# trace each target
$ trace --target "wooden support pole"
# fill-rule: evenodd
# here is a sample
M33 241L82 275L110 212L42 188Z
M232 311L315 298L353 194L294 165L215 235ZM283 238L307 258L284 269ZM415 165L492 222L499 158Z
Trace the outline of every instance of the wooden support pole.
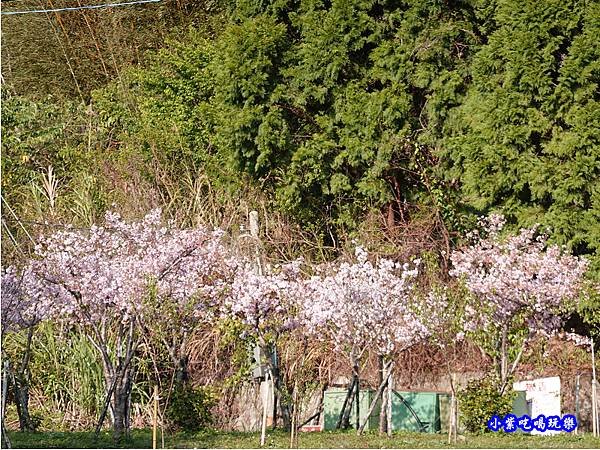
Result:
M387 406L386 410L387 428L387 434L390 438L393 432L392 415L393 395L394 383L393 372L393 368L391 365L389 369L387 392Z
M336 424L336 430L345 427L347 420L351 413L352 404L353 400L353 394L356 382L356 378L353 376L347 391L338 420Z
M360 424L360 386L359 365L358 360L354 358L353 364L353 368L354 376L356 380L356 387L355 400L356 404L355 407L356 415L355 426L358 431Z
M292 407L291 427L290 428L290 443L289 448L292 449L294 448L294 436L296 423L295 422L295 410L296 406L294 403Z
M272 380L271 370L267 368L264 385L261 382L261 387L259 391L263 407L261 424L260 447L265 446L268 414L270 388L269 381ZM260 258L260 229L258 212L253 210L249 212L249 222L250 234L255 242L255 266L254 268L257 275L262 275L262 266ZM262 344L258 344L261 351L266 351L264 342ZM273 399L273 408L276 408L274 397ZM262 364L262 361L256 361L259 366Z
M379 431L379 435L383 435L387 430L387 422L385 419L386 404L387 404L385 395L383 394L379 414L379 426L378 424ZM386 377L384 361L382 355L378 355L378 384L382 385Z
M578 373L576 377L575 394L575 418L579 418L580 407L579 406L580 383L580 381L581 375ZM575 430L575 434L578 434L578 426Z
M2 448L12 448L11 442L8 436L6 427L5 426L5 411L8 392L8 372L10 369L10 367L8 359L5 359L3 366L2 381L2 391L0 419L1 424L1 428L0 432L2 435Z
M153 449L157 449L157 432L158 412L159 394L158 389L158 385L154 385L153 406L153 424L152 441Z
M452 392L449 406L448 425L448 443L449 445L452 441L452 437L453 417L453 396L454 394Z
M290 445L290 449L297 448L298 419L298 398L297 385L297 381L295 381L294 385L292 410L291 425Z
M597 383L595 365L595 361L594 342L591 338L591 342L592 368L592 431L594 437L598 437L599 433L598 417L597 394Z
M258 211L252 211L249 213L249 217L250 231L251 235L255 240L255 262L256 266L255 269L257 274L262 275L263 271L261 262L260 257L260 229Z
M263 404L263 410L261 428L260 446L262 447L265 445L266 435L267 420L268 402L268 398L269 392L267 388L264 394L261 391L261 395ZM265 378L266 386L270 385L269 384L270 376L270 371L267 371L267 374Z

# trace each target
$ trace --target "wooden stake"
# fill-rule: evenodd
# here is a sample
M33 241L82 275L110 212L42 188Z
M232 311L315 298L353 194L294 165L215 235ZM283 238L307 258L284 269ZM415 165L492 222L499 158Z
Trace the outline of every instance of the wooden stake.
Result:
M3 365L2 383L2 387L1 410L1 419L4 423L5 414L5 410L7 397L8 385L8 380L9 362L6 358Z
M355 409L356 414L355 427L358 430L360 427L360 384L359 367L359 363L357 358L356 358L353 353L352 357L353 369L353 375L356 381L355 404L356 402Z
M261 429L260 446L262 447L265 445L267 420L268 398L267 400L268 391L263 395L261 395L263 404L263 413L262 418ZM268 370L265 380L265 384L268 390L269 371Z
M579 415L579 409L580 411L579 404L580 382L580 380L581 375L577 374L576 378L575 393L575 415L578 419ZM578 434L578 426L575 430L575 434Z
M292 407L291 427L290 428L290 444L289 448L292 449L294 448L294 441L295 421L295 410L296 406L294 403Z
M593 435L594 437L598 437L598 413L597 409L596 390L596 381L594 378L592 381L592 429Z
M158 409L158 385L154 385L154 393L153 398L154 402L153 413L153 435L152 433L153 447L151 448L156 449L157 447L157 431Z
M379 413L378 428L379 434L380 436L387 432L387 422L385 419L386 404L387 404L385 395L382 395L381 404ZM378 355L378 385L381 386L386 378L385 368L383 356Z
M249 217L250 231L251 235L255 240L256 244L255 249L255 269L258 274L261 275L263 274L262 266L260 256L260 238L259 234L260 232L259 217L257 211L252 211L249 213Z
M392 425L392 414L393 396L394 382L392 370L394 369L390 365L389 372L389 376L387 390L387 412L386 416L387 420L387 434L390 438L392 435L393 428Z
M592 338L591 341L592 367L592 426L593 436L597 438L599 434L598 425L598 419L597 396L597 391L596 393L597 385L595 364L594 342Z
M297 414L298 408L297 403L298 399L297 394L297 380L294 384L293 403L292 408L291 427L290 446L290 450L297 447L296 443L297 429Z
M297 449L298 447L298 442L299 430L298 426L299 414L299 409L300 411L299 405L295 405L294 408L294 425L293 444L293 448Z
M0 411L1 416L0 420L1 424L2 443L4 448L13 448L9 439L5 425L5 412L7 396L8 384L8 372L10 368L9 362L6 358L3 365L2 384L1 413Z
M353 376L348 388L342 408L336 424L336 430L345 427L346 423L346 419L350 416L351 412L353 398L353 394L356 382L356 378Z

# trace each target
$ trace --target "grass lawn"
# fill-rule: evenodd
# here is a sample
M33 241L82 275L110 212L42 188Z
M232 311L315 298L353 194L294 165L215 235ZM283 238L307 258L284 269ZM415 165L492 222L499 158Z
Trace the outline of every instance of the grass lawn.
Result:
M468 435L460 438L457 445L447 445L447 436L441 435L404 432L394 434L393 438L381 437L376 434L366 434L359 437L354 431L342 432L300 433L298 445L302 448L482 448L600 448L600 439L593 438L590 433L576 435L566 434L550 437L532 436L526 435L488 434L481 436ZM92 432L47 432L31 433L9 432L13 448L115 448L109 432L103 432L95 443ZM181 433L165 436L165 446L169 448L255 448L259 446L259 433L253 433L204 431L199 433ZM151 430L133 430L131 439L120 448L151 448ZM266 448L289 448L289 434L281 431L271 431L267 436Z

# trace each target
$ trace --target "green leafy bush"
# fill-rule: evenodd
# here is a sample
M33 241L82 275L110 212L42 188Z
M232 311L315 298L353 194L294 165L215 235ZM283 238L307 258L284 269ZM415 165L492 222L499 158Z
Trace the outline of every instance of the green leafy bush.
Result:
M216 403L216 396L212 390L208 387L193 387L187 383L176 387L171 396L166 412L167 419L169 420L174 428L181 429L187 431L196 431L210 424L212 420L211 409Z
M514 394L511 392L500 393L497 388L499 382L493 377L487 377L477 380L473 380L469 382L466 388L459 393L461 421L467 430L476 433L482 433L487 431L487 422L493 415L497 415L501 417L511 412Z

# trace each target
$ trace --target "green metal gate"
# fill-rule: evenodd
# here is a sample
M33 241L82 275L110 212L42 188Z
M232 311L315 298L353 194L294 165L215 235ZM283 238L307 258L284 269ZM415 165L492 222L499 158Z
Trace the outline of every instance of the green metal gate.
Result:
M448 420L450 394L430 392L395 392L392 399L392 431L411 431L435 433L446 429ZM324 397L324 430L334 430L339 418L342 407L348 391L342 388L336 388L326 390ZM361 425L366 416L371 402L375 395L375 391L366 389L360 391L360 421ZM366 429L378 430L381 403L380 399L367 424ZM350 421L351 426L355 428L356 416L355 404L353 405Z
M333 388L326 391L323 399L324 423L324 430L334 430L338 421L348 390L341 388ZM375 395L375 391L370 389L365 389L360 391L359 400L360 423L362 424L368 412L371 402ZM374 411L369 420L365 429L377 429L379 421L380 401L378 401ZM354 402L352 408L352 412L350 416L350 424L355 429L356 417L356 406Z
M430 392L394 392L392 403L392 430L397 431L412 431L432 433L440 432L444 428L446 428L447 418L449 411L449 395L440 393Z

